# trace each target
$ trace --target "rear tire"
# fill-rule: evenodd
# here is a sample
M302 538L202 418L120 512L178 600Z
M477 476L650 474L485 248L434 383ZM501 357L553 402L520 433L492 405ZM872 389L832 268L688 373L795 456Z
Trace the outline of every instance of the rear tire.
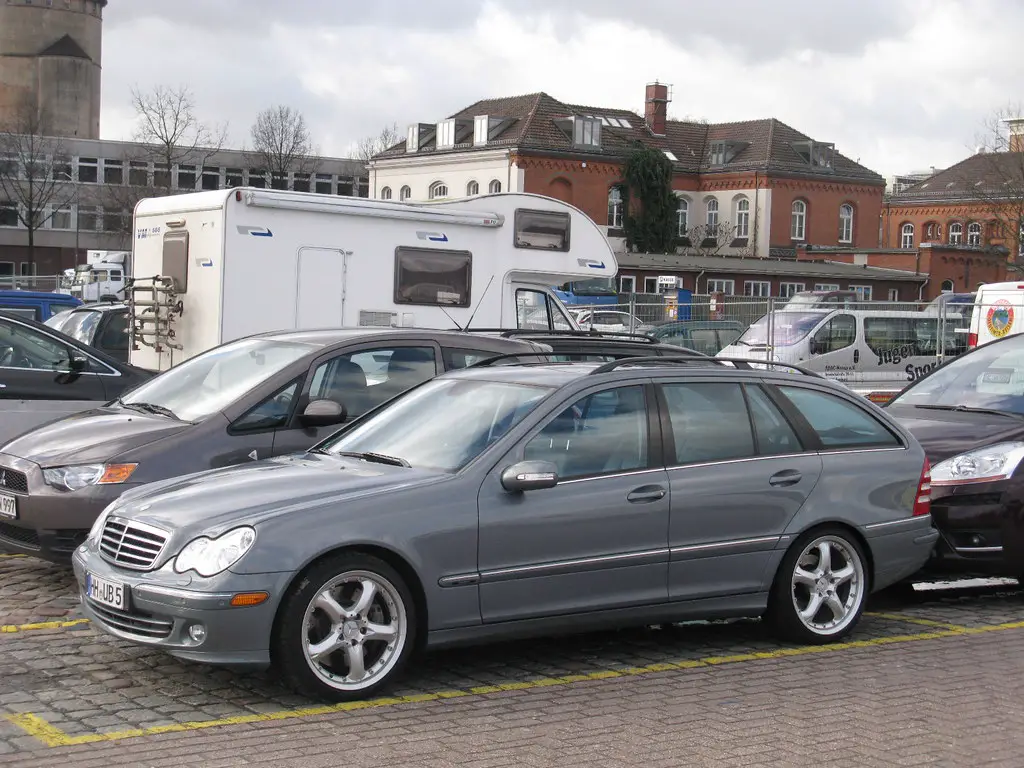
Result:
M850 633L855 627L866 605L869 583L866 560L861 546L851 533L838 526L829 526L809 531L799 537L783 558L772 587L766 618L778 634L787 639L806 644L820 644L837 641Z

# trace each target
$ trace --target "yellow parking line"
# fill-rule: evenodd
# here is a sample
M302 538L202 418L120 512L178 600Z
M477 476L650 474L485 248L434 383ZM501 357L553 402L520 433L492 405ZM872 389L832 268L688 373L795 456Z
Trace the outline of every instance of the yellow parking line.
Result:
M922 618L912 617L897 613L869 612L865 612L864 615L872 617L904 622L923 626L943 628L959 632L967 631L968 627L961 625L943 622Z
M0 559L4 559L23 558L27 556L23 554L16 554L0 553Z
M768 659L776 659L945 638L1019 629L1024 629L1024 620L996 625L953 629L938 629L915 634L857 640L824 645L783 648L775 650L650 664L645 666L544 678L527 681L480 686L472 688L350 702L265 713L84 735L70 735L31 713L5 715L6 719L49 747L68 746L119 740L171 732L185 732L232 725L299 719L313 716L490 694L507 691L571 685L580 682L630 677L668 671L675 671Z
M88 618L77 619L64 621L53 621L33 623L18 625L0 625L0 634L4 634L51 629L64 629L90 623Z

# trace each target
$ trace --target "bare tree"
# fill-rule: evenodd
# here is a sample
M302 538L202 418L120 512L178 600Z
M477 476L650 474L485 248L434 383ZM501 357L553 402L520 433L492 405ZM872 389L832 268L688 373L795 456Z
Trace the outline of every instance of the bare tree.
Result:
M289 172L308 174L314 173L319 165L319 150L313 146L305 119L301 113L286 106L278 105L266 109L259 114L251 128L250 134L253 147L251 151L246 153L252 167L264 170L270 174L272 187L284 189L288 187L287 181Z
M378 134L367 137L359 141L356 146L356 157L365 164L370 162L372 158L397 144L402 139L396 122L391 126L384 126Z
M729 247L734 238L734 228L728 221L714 224L701 224L690 227L687 231L686 240L690 243L686 248L686 252L699 256L715 256L724 248Z
M28 259L30 274L35 274L35 233L53 219L58 212L67 210L75 194L70 159L60 138L43 136L44 118L34 106L27 102L15 108L14 113L0 128L0 206L5 205L7 210L16 212L17 221L28 230Z

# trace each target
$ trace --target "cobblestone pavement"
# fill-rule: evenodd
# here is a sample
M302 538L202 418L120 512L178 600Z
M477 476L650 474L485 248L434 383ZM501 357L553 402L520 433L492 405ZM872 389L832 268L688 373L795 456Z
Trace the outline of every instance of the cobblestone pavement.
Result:
M126 645L99 632L81 617L70 571L32 559L0 556L0 766L231 766L235 765L360 766L380 765L441 766L757 766L1024 765L1024 601L1016 586L944 590L877 596L850 642L811 649L778 644L756 621L701 623L508 644L423 656L386 700L324 707L280 687L270 675L232 672L179 662L163 654Z

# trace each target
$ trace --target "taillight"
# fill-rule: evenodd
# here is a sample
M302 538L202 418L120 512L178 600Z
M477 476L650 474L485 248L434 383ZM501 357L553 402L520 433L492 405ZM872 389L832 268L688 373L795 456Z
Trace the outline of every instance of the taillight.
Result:
M930 496L931 486L930 463L926 457L915 498L912 515L919 516L930 514Z
M978 347L978 334L974 333L968 333L968 348L972 349Z

